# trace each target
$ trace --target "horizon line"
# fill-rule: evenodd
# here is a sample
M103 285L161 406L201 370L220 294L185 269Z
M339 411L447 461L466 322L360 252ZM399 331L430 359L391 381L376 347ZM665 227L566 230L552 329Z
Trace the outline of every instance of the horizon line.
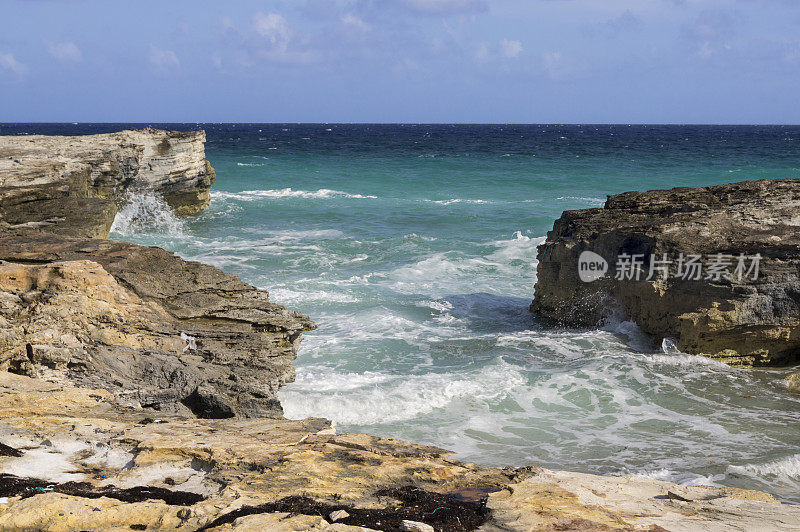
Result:
M786 123L757 123L721 122L717 123L685 122L248 122L234 121L230 122L204 121L191 121L187 122L175 121L102 121L98 122L90 121L83 122L69 121L29 121L15 121L13 122L0 122L0 126L19 125L100 125L134 124L139 125L164 124L229 125L374 125L387 126L391 125L432 126L453 126L457 125L476 126L770 126L800 127L800 124Z

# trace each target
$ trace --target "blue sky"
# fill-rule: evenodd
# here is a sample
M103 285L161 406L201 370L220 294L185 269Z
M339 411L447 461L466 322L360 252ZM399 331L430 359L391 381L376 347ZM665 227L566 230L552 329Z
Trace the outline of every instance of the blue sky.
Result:
M243 0L239 1L163 0L2 0L0 23L0 121L84 121L393 122L601 123L800 123L800 0Z

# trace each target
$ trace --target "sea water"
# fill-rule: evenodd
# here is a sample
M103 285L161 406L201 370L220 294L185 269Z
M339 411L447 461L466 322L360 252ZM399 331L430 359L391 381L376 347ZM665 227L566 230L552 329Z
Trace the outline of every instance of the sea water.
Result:
M765 490L786 501L800 502L800 397L789 394L783 381L790 369L741 370L701 357L662 353L660 339L649 338L623 317L601 328L578 329L552 328L528 312L536 278L536 249L562 210L601 207L608 193L680 186L703 186L756 178L800 178L800 127L766 126L423 125L149 124L171 129L205 129L208 135L207 156L218 173L210 207L200 215L178 221L157 196L139 196L118 214L111 238L159 246L237 274L250 283L270 291L272 300L311 315L320 328L305 335L297 361L297 380L281 389L280 398L288 418L319 416L335 420L339 432L363 432L454 449L460 459L488 465L527 465L611 475L635 475L687 484L726 485ZM112 131L148 124L50 125L0 125L0 134L80 134Z

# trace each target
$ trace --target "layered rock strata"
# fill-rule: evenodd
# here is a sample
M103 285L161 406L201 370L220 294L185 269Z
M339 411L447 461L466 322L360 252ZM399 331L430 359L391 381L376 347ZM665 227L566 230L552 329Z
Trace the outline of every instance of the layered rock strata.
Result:
M45 381L0 371L0 440L8 446L0 456L0 530L268 530L272 531L319 530L345 532L363 530L399 530L403 520L449 531L612 530L796 530L800 523L800 508L781 504L765 493L727 488L682 487L665 482L629 477L608 477L552 471L534 467L497 469L454 461L446 450L385 438L352 434L336 435L326 420L195 419L167 414L156 419L140 407L120 405L107 391L78 388L54 378Z
M0 530L321 530L345 532L361 530L750 530L793 530L800 526L800 509L780 504L765 493L727 488L689 488L652 480L555 472L533 467L499 469L458 462L445 450L386 438L354 434L337 435L330 422L320 419L284 420L275 392L293 377L293 363L302 333L315 327L307 317L270 302L268 293L210 266L184 260L162 249L84 237L107 236L117 201L132 189L162 192L178 211L194 212L206 203L210 169L203 174L173 168L201 168L196 152L191 165L180 163L175 146L184 134L167 134L161 147L151 141L165 132L121 132L116 138L144 135L142 149L112 144L102 156L88 140L42 138L27 148L43 157L18 155L12 173L0 163L0 368ZM74 142L88 150L66 158L59 149Z
M194 214L205 208L210 202L209 189L215 178L214 170L204 156L205 133L201 131L186 132L166 131L147 128L108 134L64 137L58 136L0 136L0 220L9 224L43 227L68 236L107 237L118 206L132 193L147 191L161 195L178 215Z
M103 388L113 393L118 400L166 412L191 414L206 418L241 417L279 417L283 414L276 394L280 386L294 379L293 363L302 333L315 327L306 316L270 302L267 293L213 267L184 260L162 249L96 239L75 239L29 229L0 231L0 368L31 376L57 374L79 385Z
M788 365L800 361L800 196L800 181L785 179L752 181L701 188L682 188L626 193L609 197L604 207L564 212L539 248L538 278L531 310L546 318L568 325L593 326L620 310L656 339L675 338L679 351L712 357L736 366Z

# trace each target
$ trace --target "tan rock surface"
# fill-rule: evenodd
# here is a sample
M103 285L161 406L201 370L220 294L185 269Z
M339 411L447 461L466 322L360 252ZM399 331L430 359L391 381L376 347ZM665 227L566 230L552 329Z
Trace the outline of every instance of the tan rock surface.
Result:
M797 362L800 345L800 250L798 207L800 203L800 179L750 181L702 188L684 188L626 193L609 197L604 208L565 211L539 249L538 278L531 310L547 318L571 325L594 326L618 309L661 343L662 338L674 337L681 352L709 356L736 366L788 365ZM758 278L709 278L709 256L719 253L736 257L761 255ZM597 254L607 261L611 273L593 282L581 282L578 273L579 256L586 250ZM616 279L613 273L619 256L641 255L645 266L640 280ZM681 279L677 273L680 255L701 255L704 266L700 279ZM660 272L648 281L650 256L665 258L672 261L668 278L664 281Z
M379 491L407 486L449 498L451 494L488 493L488 514L480 529L488 531L511 530L796 530L800 525L800 509L775 502L766 494L735 489L687 487L646 479L597 476L532 468L504 470L457 462L445 450L365 435L335 435L327 420L232 419L214 420L166 416L154 422L142 408L118 405L107 392L0 372L0 441L25 452L21 457L0 456L0 473L40 478L56 491L49 493L28 493L24 499L13 493L0 508L0 530L28 529L45 530L131 530L130 525L145 525L150 530L295 530L353 531L362 529L393 530L379 521L395 514L398 500ZM58 492L69 481L104 487L133 488L144 485L202 494L205 499L189 506L167 504L161 499L127 503L110 497L91 498ZM332 509L345 509L351 516L335 523L328 522L329 509L316 515L277 510L275 504L293 500L301 496ZM413 520L458 530L455 515L439 509L441 521L431 521L431 507L419 506ZM375 515L373 524L351 521L361 515ZM0 475L0 492L9 477Z
M294 379L293 363L302 332L315 327L307 317L270 302L266 293L210 266L187 262L161 249L101 240L70 239L32 230L0 234L0 368L27 375L56 376L83 385L111 390L118 400L163 411L203 417L277 417L283 413L276 395L280 386Z
M214 170L205 158L205 135L204 131L184 132L170 132L148 128L108 134L64 137L36 135L0 136L0 219L12 225L23 225L47 228L65 235L107 238L118 204L124 201L127 194L146 191L158 194L180 215L194 214L205 208L210 202L209 189L215 178Z
M797 393L800 393L800 372L795 372L787 377L787 385L790 391Z

